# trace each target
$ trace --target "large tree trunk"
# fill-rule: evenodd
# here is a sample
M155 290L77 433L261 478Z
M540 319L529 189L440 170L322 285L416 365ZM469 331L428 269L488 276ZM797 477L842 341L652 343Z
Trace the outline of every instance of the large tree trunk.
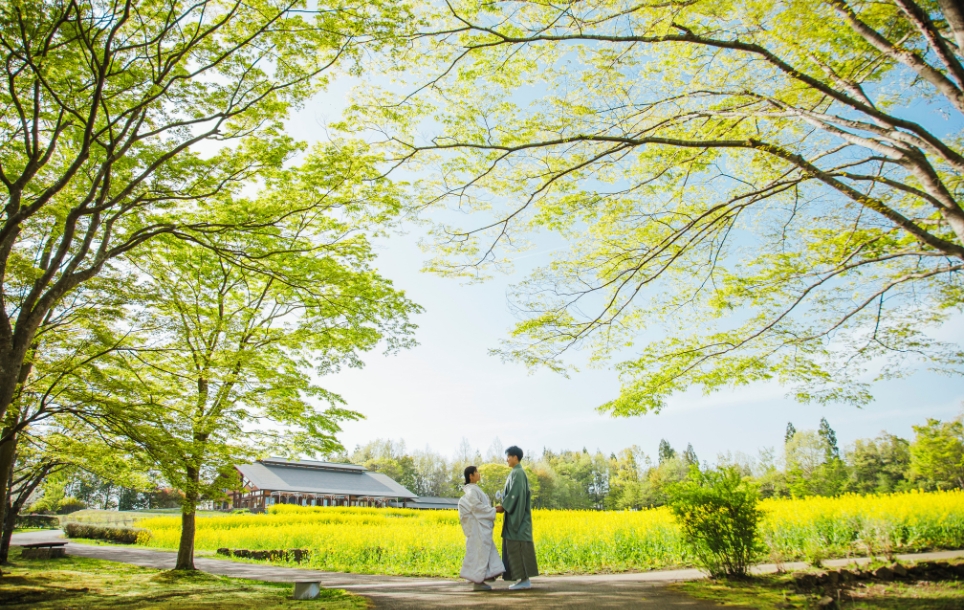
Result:
M175 570L195 570L194 561L194 549L196 525L196 512L199 495L198 491L200 471L197 469L187 468L187 482L184 501L182 507L182 527Z
M27 501L35 491L50 473L64 466L64 464L55 462L39 466L37 469L17 479L12 471L9 478L12 482L7 495L8 499L2 522L2 534L0 534L0 564L7 564L12 534L15 528L17 520ZM19 440L19 436L14 441L15 446Z
M5 507L5 512L2 525L2 534L0 534L0 565L7 565L9 552L13 530L15 529L16 522L24 502L8 503Z
M11 537L20 513L31 495L53 469L57 468L58 464L48 464L34 473L31 479L26 478L19 481L20 485L17 490L16 497L13 497L13 489L9 493L9 499L3 521L3 529L0 535L0 564L7 564Z
M194 561L194 546L196 523L196 510L187 511L187 506L182 511L182 528L175 568L175 570L195 570Z
M17 393L17 389L24 380L24 362L27 350L16 348L13 342L17 339L16 335L8 338L0 354L0 420L5 420L7 412L13 403ZM36 329L28 335L31 341L36 333ZM9 333L12 329L6 328ZM21 329L15 329L14 333Z
M8 442L0 444L0 516L0 525L2 525L2 536L0 536L0 564L7 564L10 539L19 508L11 505L10 498L10 486L19 435L14 434L9 438ZM4 434L9 430L4 429Z
M113 490L113 483L107 482L101 487L104 491L104 497L103 510L110 510L111 506L110 505L111 497Z
M0 438L10 435L6 442L0 443L0 506L5 514L8 501L8 494L10 486L10 478L13 474L13 464L17 451L17 435L13 434L14 424L7 424L0 433ZM20 374L23 369L23 359L14 367L11 363L13 359L9 351L0 358L9 362L0 362L0 421L15 419L6 417L12 403L14 394L13 388L20 383ZM9 379L8 371L15 368L18 376L13 379ZM5 554L2 561L7 559Z
M7 515L11 501L9 496L17 452L17 447L20 437L17 426L21 423L19 410L16 414L9 410L13 405L16 389L24 384L32 371L32 365L24 362L27 350L5 349L0 356L0 419L6 422L0 433L0 438L6 438L5 442L0 443L0 523L6 532ZM6 534L0 542L0 564L6 564L9 550L9 537L12 533L12 525L10 534ZM12 518L14 524L23 502L19 502ZM31 334L31 341L36 333L37 325Z

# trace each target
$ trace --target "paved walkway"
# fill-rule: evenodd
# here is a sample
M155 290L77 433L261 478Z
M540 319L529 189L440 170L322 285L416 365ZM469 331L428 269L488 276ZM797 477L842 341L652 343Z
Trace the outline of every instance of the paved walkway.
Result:
M676 608L690 610L719 609L718 604L695 600L665 587L667 583L705 578L700 570L690 569L582 576L550 576L536 578L532 591L511 592L506 589L509 583L497 581L492 592L474 593L464 581L436 578L423 578L337 573L199 557L194 560L197 568L206 572L233 577L275 582L318 581L325 587L347 589L372 599L376 609L405 610L460 607L491 608L563 609L591 607L595 610ZM115 561L159 569L171 569L175 565L176 553L136 547L89 545L74 542L67 545L67 553L76 556ZM13 535L12 545L60 539L60 530L47 530ZM964 550L898 556L906 560L934 560L964 557ZM841 566L852 562L865 563L869 558L825 561L827 566ZM761 565L753 571L760 573L774 572L776 565ZM805 563L787 563L783 569L792 570L805 568Z

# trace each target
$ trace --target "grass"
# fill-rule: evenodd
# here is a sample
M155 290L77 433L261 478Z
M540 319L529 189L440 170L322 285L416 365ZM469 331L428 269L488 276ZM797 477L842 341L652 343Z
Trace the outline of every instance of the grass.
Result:
M132 527L139 521L146 518L159 517L180 517L180 509L165 509L134 511L125 511L90 509L86 509L60 516L61 523L73 522L97 525L119 526ZM217 511L197 511L197 517L222 516L226 513Z
M788 574L757 575L744 580L707 580L678 583L670 586L695 598L730 606L739 606L761 610L816 609L819 600L823 597L822 593L797 593L793 584L793 578ZM964 606L964 583L957 581L946 581L940 582L921 581L917 582L872 582L856 583L842 592L836 607L845 610L958 610Z
M11 565L3 567L4 574L0 579L0 607L38 610L67 609L85 610L149 608L160 610L212 610L220 608L269 610L279 608L301 608L305 610L364 610L367 606L367 600L339 589L323 589L316 600L298 601L290 599L293 585L231 578L199 572L186 574L170 571L162 571L113 562L69 556L65 558L46 560L21 559L19 547L11 548Z

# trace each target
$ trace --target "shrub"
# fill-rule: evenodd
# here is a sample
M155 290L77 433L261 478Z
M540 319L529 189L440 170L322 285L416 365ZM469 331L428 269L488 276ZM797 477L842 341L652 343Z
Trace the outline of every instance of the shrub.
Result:
M688 478L670 487L670 507L680 526L687 544L693 551L700 566L708 571L712 577L727 576L743 577L759 551L758 525L762 516L758 506L759 492L752 483L745 481L738 470L732 467L703 472L692 465Z
M17 516L16 528L55 528L59 527L59 518L51 515L27 514Z
M65 497L59 504L56 511L59 514L66 515L78 511L83 510L87 508L86 504L80 499L72 497Z
M66 514L85 509L86 505L82 500L72 497L63 497L59 498L45 495L25 509L27 513L44 514L50 515L55 514Z
M133 544L139 542L145 543L149 540L150 532L144 529L128 527L101 526L82 523L67 523L64 527L64 532L68 538L81 538L98 539L127 544Z

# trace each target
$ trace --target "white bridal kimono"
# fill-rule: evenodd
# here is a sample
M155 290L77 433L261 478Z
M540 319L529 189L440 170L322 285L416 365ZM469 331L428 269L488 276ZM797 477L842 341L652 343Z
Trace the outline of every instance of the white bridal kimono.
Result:
M464 488L464 494L458 503L459 517L462 528L466 536L466 553L464 558L460 576L474 583L481 583L485 580L496 577L506 571L493 541L493 531L496 512L485 493L476 484L466 484Z

